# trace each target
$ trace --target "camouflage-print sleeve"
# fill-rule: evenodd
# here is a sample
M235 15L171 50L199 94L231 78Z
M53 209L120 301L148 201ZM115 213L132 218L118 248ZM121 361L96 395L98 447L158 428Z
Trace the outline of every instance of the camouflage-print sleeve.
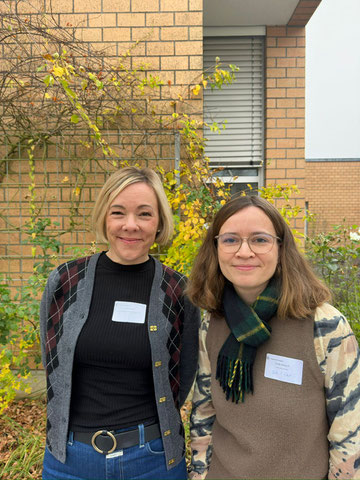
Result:
M329 424L329 431L328 435L330 460L328 479L360 479L360 355L358 343L346 319L332 305L324 304L315 311L315 330L314 343L319 366L325 377L325 385L326 405Z
M210 464L212 449L211 441L212 439L212 426L215 419L215 411L212 403L210 385L210 379L211 375L209 358L206 349L205 341L209 323L209 315L206 314L200 329L199 348L199 362L194 391L192 411L190 422L190 429L192 456L191 469L189 474L189 478L194 479L205 479Z

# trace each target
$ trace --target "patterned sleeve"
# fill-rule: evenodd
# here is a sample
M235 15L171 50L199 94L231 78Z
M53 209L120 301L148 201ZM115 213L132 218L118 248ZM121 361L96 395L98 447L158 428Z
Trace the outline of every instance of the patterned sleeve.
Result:
M205 341L209 323L209 315L206 315L203 321L200 329L199 346L199 362L193 398L192 412L190 422L190 429L192 456L191 465L191 470L189 474L189 479L205 479L210 464L212 449L212 428L215 418L215 410L212 403L210 387L210 381L211 375L209 358L206 349Z
M328 479L360 479L360 356L358 343L346 319L332 305L324 304L315 311L315 329L314 344L317 357L320 368L325 377L325 390L327 414L329 423L329 431L328 436L330 457Z

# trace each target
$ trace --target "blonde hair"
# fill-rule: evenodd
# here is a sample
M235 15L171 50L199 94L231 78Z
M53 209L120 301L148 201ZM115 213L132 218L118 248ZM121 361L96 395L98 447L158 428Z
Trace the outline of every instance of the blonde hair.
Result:
M278 310L278 316L282 318L290 317L297 318L305 318L313 314L314 310L320 305L331 298L330 292L315 274L307 261L298 249L291 230L276 208L269 202L259 197L253 196L240 196L232 199L219 210L208 230L206 236L195 260L188 284L187 294L192 303L198 306L218 315L222 315L221 303L225 280L219 266L215 237L219 232L226 220L239 211L247 207L253 206L262 210L272 222L277 236L280 240L278 265L274 275L279 281L281 292Z
M163 245L167 244L170 240L173 234L174 228L172 212L160 179L158 175L152 170L148 168L139 169L135 167L125 167L112 174L107 180L103 186L98 196L93 209L92 221L93 229L99 242L104 243L108 242L106 227L106 217L110 206L113 201L126 187L135 183L144 183L150 186L153 190L157 198L159 214L159 223L158 232L155 239L158 244Z

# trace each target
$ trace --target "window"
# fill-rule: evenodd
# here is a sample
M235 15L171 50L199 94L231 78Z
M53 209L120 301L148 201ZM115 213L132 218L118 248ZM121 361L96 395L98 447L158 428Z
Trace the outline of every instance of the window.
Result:
M226 121L226 128L219 133L213 132L207 127L204 132L207 139L206 153L210 160L210 166L215 169L214 176L221 176L225 183L232 183L232 194L248 188L246 184L251 184L254 193L259 186L263 186L264 129L264 40L262 36L209 36L204 38L204 70L214 67L216 57L219 57L222 65L234 64L239 67L235 81L231 86L226 85L220 90L205 89L204 94L204 120L210 124L216 121L219 125Z

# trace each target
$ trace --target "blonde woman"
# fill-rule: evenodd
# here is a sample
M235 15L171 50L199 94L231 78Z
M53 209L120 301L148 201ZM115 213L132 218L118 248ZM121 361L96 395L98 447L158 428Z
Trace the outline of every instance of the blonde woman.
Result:
M159 178L153 170L129 167L120 170L109 177L98 196L94 209L93 222L98 239L110 245L107 251L65 263L51 273L41 302L41 340L43 361L47 376L47 434L43 473L43 480L66 479L186 479L184 436L179 410L191 387L197 365L199 312L184 295L185 277L148 255L154 241L161 245L169 241L173 231L172 214Z

